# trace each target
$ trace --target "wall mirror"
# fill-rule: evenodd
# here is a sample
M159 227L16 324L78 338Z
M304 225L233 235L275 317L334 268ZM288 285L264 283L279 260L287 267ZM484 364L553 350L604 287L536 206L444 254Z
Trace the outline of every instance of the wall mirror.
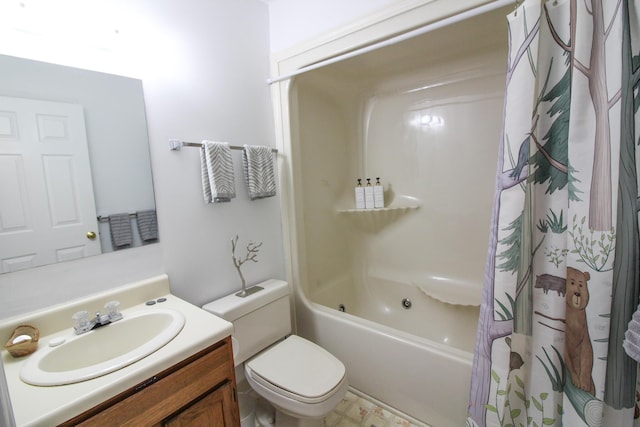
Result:
M0 274L157 242L157 226L155 222L155 206L142 82L135 79L8 56L0 55Z

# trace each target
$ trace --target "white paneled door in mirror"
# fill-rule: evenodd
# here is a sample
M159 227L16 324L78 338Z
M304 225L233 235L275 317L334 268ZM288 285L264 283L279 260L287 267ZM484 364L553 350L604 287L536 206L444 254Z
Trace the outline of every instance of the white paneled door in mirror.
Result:
M100 242L94 237L98 230L83 110L80 105L9 97L0 97L0 273L9 272L83 257L100 253Z

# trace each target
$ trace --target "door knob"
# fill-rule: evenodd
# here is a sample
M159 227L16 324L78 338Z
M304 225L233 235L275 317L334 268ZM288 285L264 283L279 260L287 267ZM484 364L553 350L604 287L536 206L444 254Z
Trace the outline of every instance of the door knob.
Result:
M91 240L94 240L96 237L96 233L92 231L90 231L86 233L86 237Z

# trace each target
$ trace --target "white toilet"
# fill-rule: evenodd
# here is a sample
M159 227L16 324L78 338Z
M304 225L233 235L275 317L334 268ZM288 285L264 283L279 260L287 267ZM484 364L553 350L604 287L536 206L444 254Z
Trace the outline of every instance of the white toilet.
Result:
M244 362L244 375L255 392L273 405L276 410L276 427L287 426L322 426L324 417L331 412L346 395L348 384L345 367L336 357L317 345L303 338L291 334L291 321L288 284L280 280L269 280L257 285L264 289L243 298L233 294L204 305L204 309L234 324L234 359L237 367Z

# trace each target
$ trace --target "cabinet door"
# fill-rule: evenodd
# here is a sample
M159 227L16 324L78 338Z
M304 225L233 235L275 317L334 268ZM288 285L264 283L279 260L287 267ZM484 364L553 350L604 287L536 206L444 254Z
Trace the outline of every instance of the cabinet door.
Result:
M236 421L232 411L233 405L233 390L230 383L227 383L202 398L176 415L165 421L163 425L167 427L196 427L200 426L217 427L228 427L236 425Z
M62 424L61 427L103 427L132 427L173 425L214 426L240 426L238 406L235 396L235 377L230 337L204 350L133 388L126 391ZM198 421L213 419L212 423Z

